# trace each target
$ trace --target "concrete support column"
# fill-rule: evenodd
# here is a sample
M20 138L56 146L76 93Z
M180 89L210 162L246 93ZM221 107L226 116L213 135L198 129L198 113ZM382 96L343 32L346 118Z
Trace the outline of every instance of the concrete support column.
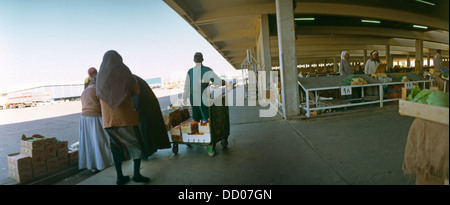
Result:
M276 0L276 7L277 27L278 35L279 55L281 78L282 94L283 114L285 119L289 119L289 118L300 114L299 99L299 89L297 73L297 65L296 46L295 39L296 41L294 22L293 1L280 0Z
M431 54L429 52L427 55L427 67L430 67L430 58Z
M416 53L415 70L419 70L421 74L422 72L423 74L423 40L416 39L415 41L416 49Z
M363 63L365 66L365 62L366 63L368 59L367 58L367 50L363 50Z
M407 66L406 67L410 68L411 67L410 56L408 53L407 58Z
M272 70L271 51L270 43L269 28L269 21L268 16L266 13L265 15L261 15L259 31L259 38L260 48L261 58L260 56L261 61L260 61L262 66L261 70L266 72L266 78L265 85L266 85L265 89L267 90L269 89L270 79L270 71Z
M333 61L334 65L333 63L333 69L335 73L339 72L338 66L337 63L338 65L337 59L339 58L335 57L334 56Z
M387 72L390 70L388 69L393 67L393 65L390 53L390 46L388 45L385 46L386 56L386 72Z

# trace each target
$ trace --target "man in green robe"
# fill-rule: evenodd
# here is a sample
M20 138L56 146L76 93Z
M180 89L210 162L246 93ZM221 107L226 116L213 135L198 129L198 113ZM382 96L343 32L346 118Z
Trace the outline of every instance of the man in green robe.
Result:
M185 85L183 96L183 99L186 105L187 98L189 98L192 109L192 115L193 121L199 122L200 120L207 121L209 118L209 109L208 100L210 97L210 93L208 88L211 82L218 82L223 81L214 73L212 69L203 65L202 63L204 59L202 53L196 52L194 56L195 67L189 69L186 76Z

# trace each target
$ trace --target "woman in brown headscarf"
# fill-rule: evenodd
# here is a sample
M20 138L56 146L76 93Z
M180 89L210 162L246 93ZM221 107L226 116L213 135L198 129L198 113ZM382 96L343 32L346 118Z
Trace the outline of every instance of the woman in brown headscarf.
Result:
M117 183L118 185L127 183L130 179L128 176L123 176L122 169L122 162L131 159L134 161L134 175L132 180L136 182L148 182L150 179L141 175L139 171L141 160L143 154L140 140L142 139L139 127L139 116L132 103L132 97L139 94L139 88L137 83L128 67L124 64L121 56L115 51L112 50L105 53L97 78L96 93L100 100L103 122L103 128L108 132L111 137L110 141L111 149L117 174Z

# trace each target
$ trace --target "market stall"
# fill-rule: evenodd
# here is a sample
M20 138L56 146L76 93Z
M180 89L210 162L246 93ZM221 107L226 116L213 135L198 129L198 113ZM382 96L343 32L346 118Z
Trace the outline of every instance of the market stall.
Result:
M301 109L306 110L306 117L310 117L312 111L328 109L343 108L353 106L358 106L370 104L379 104L382 108L384 102L398 100L402 97L400 96L388 99L385 95L385 90L388 86L397 85L408 87L412 87L413 84L421 83L425 89L425 85L431 81L423 78L414 73L404 73L400 74L396 73L389 73L381 78L377 78L364 74L356 74L352 76L362 79L364 83L352 85L345 82L346 77L340 76L313 77L311 78L299 78L298 83L302 90ZM356 90L355 88L361 88L357 90L361 93L356 97L351 97L343 99L336 99L337 97L332 98L328 97L320 97L320 91L333 90L342 96L347 96L352 95L352 91ZM365 90L369 89L377 90L377 96L365 96ZM409 81L407 82L403 82L397 78L401 75L408 77Z
M443 74L441 71L431 68L428 71L429 78L433 80L434 81L433 86L438 90L440 90L444 92L449 92L449 74L448 69L444 69L444 70Z

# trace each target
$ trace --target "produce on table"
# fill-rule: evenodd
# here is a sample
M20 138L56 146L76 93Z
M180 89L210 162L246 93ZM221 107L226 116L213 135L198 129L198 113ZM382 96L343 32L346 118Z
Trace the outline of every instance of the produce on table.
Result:
M344 84L345 83L349 85L363 85L367 84L367 81L366 81L360 77L359 77L356 75L351 75L347 76L344 80Z
M449 72L445 72L442 74L442 78L444 78L448 80L449 78Z
M403 76L402 80L400 81L405 82L410 82L410 80L407 76Z
M424 104L432 105L436 106L449 107L449 94L447 93L443 93L442 91L425 89L421 90L418 86L414 86L411 92L408 97L408 100L411 101Z
M421 90L418 86L414 86L412 90L411 91L411 92L408 97L408 101L413 101L413 99Z
M428 96L427 101L426 99L426 104L432 105L445 107L449 107L449 95L448 93L444 93L440 91L437 91L433 90Z

